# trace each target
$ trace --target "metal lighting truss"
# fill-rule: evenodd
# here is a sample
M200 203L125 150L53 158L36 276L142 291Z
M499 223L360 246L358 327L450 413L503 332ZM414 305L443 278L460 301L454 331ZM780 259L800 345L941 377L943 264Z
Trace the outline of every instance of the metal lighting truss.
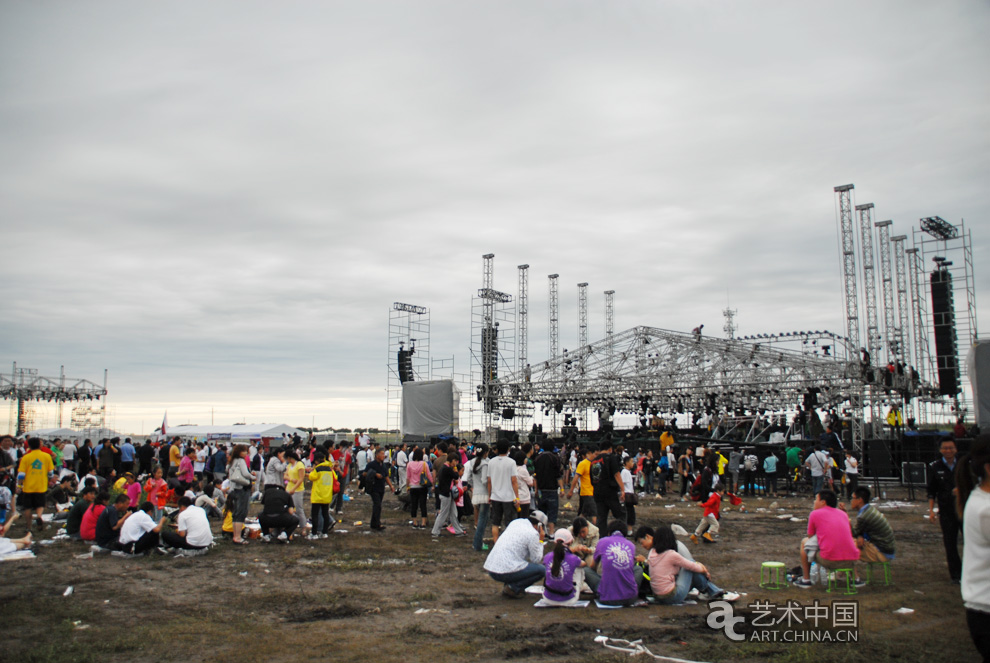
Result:
M63 368L57 378L38 375L38 369L18 368L16 362L12 365L12 374L0 374L0 396L12 402L12 410L16 409L16 435L27 431L31 420L28 403L32 401L41 402L55 402L60 405L65 402L89 401L98 400L107 394L106 383L108 372L104 371L104 382L102 386L88 380L65 377ZM15 418L12 413L11 420Z
M838 196L838 205L843 275L843 300L846 312L847 338L853 347L853 357L859 352L860 344L857 277L855 251L855 232L853 214L852 197L853 183L834 187L834 191ZM861 390L850 394L850 409L852 413L851 426L851 433L854 440L862 440L864 433L864 425L862 417L863 394Z
M389 311L389 329L387 355L387 377L386 430L399 430L401 422L402 383L399 378L398 355L400 350L413 350L411 357L412 372L414 380L431 380L432 368L430 353L430 313L428 308L395 301Z

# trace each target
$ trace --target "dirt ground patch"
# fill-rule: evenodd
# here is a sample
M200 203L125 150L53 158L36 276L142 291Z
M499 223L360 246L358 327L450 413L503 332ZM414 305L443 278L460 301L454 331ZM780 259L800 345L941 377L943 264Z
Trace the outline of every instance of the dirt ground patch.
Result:
M383 533L371 533L366 525L370 515L370 498L359 496L345 506L345 518L328 540L280 545L257 543L241 548L223 542L206 556L187 559L155 556L129 560L102 555L78 560L88 547L70 542L36 547L37 559L0 564L0 619L4 625L3 660L24 662L155 661L353 661L388 660L441 662L472 660L543 661L577 656L580 661L629 661L628 655L608 651L593 640L600 635L641 641L655 653L695 661L977 661L966 627L958 586L949 582L938 527L923 519L927 504L884 510L899 539L892 586L859 590L859 643L733 643L707 625L707 606L653 607L607 611L598 609L542 610L531 607L537 596L515 601L500 596L501 587L482 571L483 554L472 551L469 540L446 537L432 543L428 532L413 530L393 497L387 497ZM834 598L821 587L770 592L759 588L760 562L773 559L797 566L797 549L811 505L807 498L781 498L772 510L769 499L748 501L751 512L724 514L720 544L690 547L712 570L718 585L747 594L737 604L738 614L753 614L747 603L828 600ZM695 505L649 498L637 510L640 523L671 522L693 531L701 512ZM801 522L777 519L783 513L793 513ZM911 615L893 614L901 606L915 610ZM560 522L570 521L574 510L565 509ZM75 590L70 597L61 596L70 584ZM891 499L904 497L888 489Z

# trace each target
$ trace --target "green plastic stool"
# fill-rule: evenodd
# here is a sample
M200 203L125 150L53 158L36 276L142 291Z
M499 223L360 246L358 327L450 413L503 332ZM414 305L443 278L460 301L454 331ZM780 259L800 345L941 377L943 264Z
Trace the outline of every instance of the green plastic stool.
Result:
M868 562L867 571L867 579L866 577L867 584L873 584L872 575L872 570L875 565L881 565L883 569L883 584L888 587L891 583L890 564L888 560L883 562ZM877 583L879 585L879 577Z
M845 595L854 595L858 593L856 585L856 576L854 568L850 567L840 568L831 571L828 576L828 583L827 592L838 591ZM845 575L845 585L844 590L840 579L839 574Z
M765 589L776 590L782 589L787 586L786 582L782 582L781 575L786 566L783 562L763 562L761 566L761 574L760 587Z

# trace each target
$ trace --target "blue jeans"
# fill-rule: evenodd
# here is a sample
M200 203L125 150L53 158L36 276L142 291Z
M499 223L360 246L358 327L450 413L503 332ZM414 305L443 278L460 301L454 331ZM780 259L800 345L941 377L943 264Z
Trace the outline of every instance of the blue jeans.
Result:
M483 547L483 542L485 534L488 528L490 507L488 503L474 506L478 511L478 520L473 542L473 548L477 551L482 551Z
M514 591L518 593L524 592L525 588L545 578L546 570L542 564L530 563L524 568L515 572L502 574L489 572L489 575L495 580L503 583L507 585Z
M657 597L657 603L668 605L683 603L692 588L698 589L701 592L705 592L711 595L723 591L706 578L703 573L694 572L683 568L679 571L674 592L665 596Z
M812 485L813 495L817 495L823 488L825 479L824 475L820 476L812 476Z
M546 514L549 523L556 525L558 515L559 501L559 496L556 489L550 490L541 490L537 504L538 508Z

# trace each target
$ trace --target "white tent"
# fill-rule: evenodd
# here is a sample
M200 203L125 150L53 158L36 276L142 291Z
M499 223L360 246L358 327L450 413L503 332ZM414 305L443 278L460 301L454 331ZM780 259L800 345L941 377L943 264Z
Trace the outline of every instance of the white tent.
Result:
M47 429L37 429L23 434L27 437L36 437L47 440L60 439L71 439L75 440L90 439L94 442L105 438L110 439L118 436L122 439L126 436L114 430L105 428L92 428L80 430L76 430L68 428L49 428Z
M275 441L276 445L280 444L284 434L289 437L297 434L306 439L307 435L304 431L285 424L236 424L224 426L210 426L186 425L170 426L166 428L166 437L171 438L177 436L187 440L201 441L210 440L259 440L266 439Z

